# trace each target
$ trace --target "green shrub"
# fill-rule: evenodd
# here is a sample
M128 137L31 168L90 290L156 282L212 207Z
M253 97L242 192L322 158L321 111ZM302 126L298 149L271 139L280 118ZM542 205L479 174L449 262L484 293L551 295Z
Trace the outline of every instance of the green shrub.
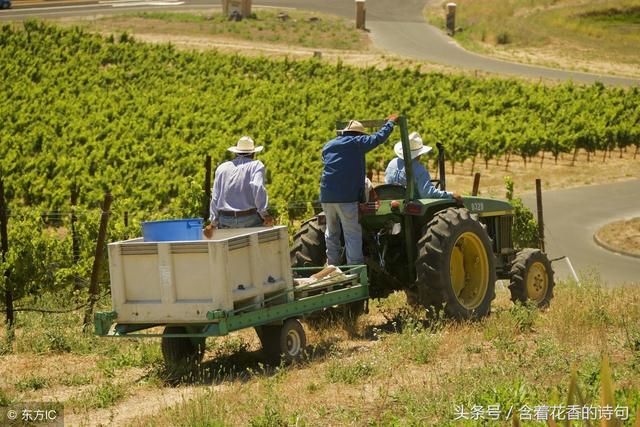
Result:
M358 361L350 363L346 363L342 360L335 360L327 368L326 376L329 382L334 383L354 384L358 383L364 379L371 376L375 373L375 368L372 363L363 361Z
M48 382L46 378L39 376L31 376L17 382L15 386L18 391L39 390L48 387Z
M525 206L520 198L514 198L514 184L511 177L507 176L505 179L507 198L514 209L513 240L515 249L520 249L530 247L539 247L538 225L532 212Z

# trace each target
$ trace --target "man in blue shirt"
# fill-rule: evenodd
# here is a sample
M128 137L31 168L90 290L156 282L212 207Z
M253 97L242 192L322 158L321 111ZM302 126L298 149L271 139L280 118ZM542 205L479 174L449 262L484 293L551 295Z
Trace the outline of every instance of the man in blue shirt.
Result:
M320 184L320 199L326 219L326 229L325 236L327 251L327 264L336 265L340 263L341 242L340 237L342 231L344 236L347 260L347 264L364 264L364 258L362 248L362 232L358 219L358 203L365 200L365 154L386 141L391 133L398 118L398 114L393 114L388 117L385 125L377 132L371 135L367 134L361 123L353 120L341 131L338 137L328 142L322 149L322 157L324 166Z
M420 156L431 151L432 147L424 145L421 137L416 131L409 135L412 163L412 167L418 196L423 199L430 198L434 198L455 199L457 203L462 204L462 197L456 193L439 190L432 184L430 174L419 160ZM395 144L394 149L397 157L390 161L385 172L385 184L393 184L405 186L407 185L403 156L402 142L400 141Z
M242 136L235 145L227 149L237 155L233 160L224 162L216 169L210 206L210 217L211 225L205 229L205 236L211 237L214 228L241 228L273 225L273 219L267 212L268 198L264 185L265 165L260 161L254 159L256 153L262 151L262 146L256 147L253 140L247 136Z

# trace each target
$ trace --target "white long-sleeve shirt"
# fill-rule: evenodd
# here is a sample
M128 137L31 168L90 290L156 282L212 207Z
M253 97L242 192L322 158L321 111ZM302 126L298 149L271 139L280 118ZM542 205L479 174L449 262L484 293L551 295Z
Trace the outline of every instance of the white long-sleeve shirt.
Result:
M261 161L239 156L234 159L223 163L216 169L210 206L210 219L212 223L216 223L218 219L220 210L229 211L245 211L253 208L257 209L258 213L264 218L267 213L268 198L264 183L265 166Z

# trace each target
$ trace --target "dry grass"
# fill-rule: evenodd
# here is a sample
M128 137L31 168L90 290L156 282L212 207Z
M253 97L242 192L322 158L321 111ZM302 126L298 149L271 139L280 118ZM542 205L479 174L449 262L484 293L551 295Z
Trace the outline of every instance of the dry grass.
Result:
M640 0L598 0L586 2L582 0L533 0L529 1L507 0L462 0L457 3L456 27L463 29L455 34L455 39L468 49L510 60L540 65L609 74L640 76L640 58L637 53L637 47L640 43ZM426 11L428 20L444 29L444 3L435 2Z
M342 330L335 327L313 332L314 344L327 347L309 361L294 367L254 373L242 381L223 381L228 387L207 391L192 401L183 403L152 417L146 417L133 422L160 426L205 424L210 425L454 425L454 405L482 405L501 404L503 408L563 403L568 389L571 367L576 365L581 389L591 404L598 404L600 359L603 354L609 355L613 368L618 405L627 405L633 414L640 403L638 373L640 358L637 347L640 332L634 322L640 319L640 312L634 304L640 301L640 294L635 290L604 291L597 288L579 289L565 285L559 289L551 310L542 313L525 307L513 308L504 290L499 293L494 314L483 322L472 324L433 323L425 328L395 301L402 297L395 296L374 309L359 325L359 336L347 340ZM380 322L382 311L390 319Z
M395 294L384 300L371 302L370 312L353 325L334 324L306 325L308 340L308 359L291 367L264 365L256 336L250 329L208 342L208 352L198 374L177 387L164 383L157 340L140 341L81 338L93 344L94 353L85 354L82 346L67 352L29 353L21 328L52 328L40 316L24 315L16 338L24 351L0 356L0 385L5 403L28 400L64 402L67 421L73 425L255 425L455 425L455 405L485 407L499 404L503 408L566 403L572 368L576 367L578 384L587 404L599 404L601 357L607 354L612 368L616 404L628 407L632 420L640 406L640 294L639 288L603 289L593 282L580 288L571 283L558 284L550 309L542 313L534 308L511 305L507 289L499 285L492 315L481 322L456 324L440 319L427 318L406 306L403 294ZM57 325L73 329L77 320L71 317Z
M56 22L62 25L78 25L90 31L111 34L126 32L145 39L164 38L169 34L179 40L214 40L220 43L231 45L238 43L256 44L267 43L273 46L289 47L294 46L313 49L354 50L366 52L370 43L366 33L356 30L348 20L341 18L323 14L299 11L286 11L287 19L281 19L277 11L255 8L255 17L237 22L230 21L219 11L197 11L177 13L161 12L145 12L82 18L63 18Z
M604 226L596 232L595 238L607 247L622 252L635 255L640 257L640 218L633 218L631 219L625 219L613 222Z

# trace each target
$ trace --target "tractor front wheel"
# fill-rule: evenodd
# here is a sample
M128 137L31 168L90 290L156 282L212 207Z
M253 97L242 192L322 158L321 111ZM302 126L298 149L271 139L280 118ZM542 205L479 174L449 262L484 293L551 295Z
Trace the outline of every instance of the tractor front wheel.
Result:
M520 251L513 262L511 269L511 278L509 287L512 302L520 302L524 303L528 301L532 302L541 308L547 307L553 297L554 279L554 273L552 269L551 264L546 254L537 249L526 248Z
M433 307L438 310L443 309L447 316L457 319L478 319L490 313L492 301L495 297L495 284L496 278L494 257L491 248L491 241L483 225L466 208L450 208L440 212L425 226L423 234L418 243L418 256L416 262L416 272L417 276L415 291L417 302L426 307Z

